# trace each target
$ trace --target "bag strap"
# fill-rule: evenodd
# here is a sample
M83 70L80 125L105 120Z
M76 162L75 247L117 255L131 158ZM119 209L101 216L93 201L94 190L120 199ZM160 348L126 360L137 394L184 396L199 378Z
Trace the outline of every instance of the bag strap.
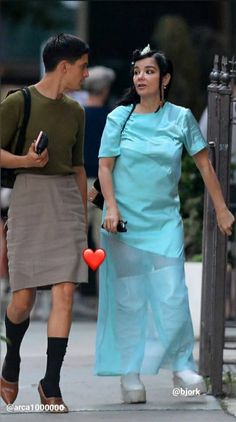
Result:
M92 202L96 205L101 209L102 209L102 206L100 202L103 198L101 190L100 182L98 177L97 177L93 184L93 186L98 192L98 194L95 198L95 202L97 197L97 201L100 205L93 201L90 202ZM125 128L126 124L128 121L136 106L136 104L133 104L131 109L122 127L120 135L122 135L123 131ZM100 196L97 196L99 195L100 193Z
M22 124L20 128L15 150L14 154L17 155L21 155L23 150L25 139L26 130L28 123L30 115L31 105L31 98L30 91L28 87L25 87L21 89L24 99L24 112Z
M132 106L131 110L128 115L128 116L125 121L121 130L121 136L123 132L128 121L136 106L135 102Z

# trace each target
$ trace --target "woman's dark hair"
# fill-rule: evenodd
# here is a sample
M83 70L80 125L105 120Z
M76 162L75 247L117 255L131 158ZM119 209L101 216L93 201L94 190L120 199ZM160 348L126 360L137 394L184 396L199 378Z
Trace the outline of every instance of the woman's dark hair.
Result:
M160 70L160 93L162 92L161 88L163 76L164 76L168 73L170 74L171 78L169 83L164 91L164 100L167 99L171 83L173 74L173 67L172 62L168 59L166 57L163 53L156 50L151 50L144 54L142 54L142 50L135 50L132 55L131 72L131 86L124 95L118 103L118 105L125 105L136 104L140 102L140 98L135 89L133 81L134 67L135 63L140 60L150 57L154 58Z
M65 60L71 63L73 63L80 58L85 54L89 52L89 46L83 41L79 38L73 35L61 33L61 34L49 38L43 50L43 60L46 73L54 70L60 61Z

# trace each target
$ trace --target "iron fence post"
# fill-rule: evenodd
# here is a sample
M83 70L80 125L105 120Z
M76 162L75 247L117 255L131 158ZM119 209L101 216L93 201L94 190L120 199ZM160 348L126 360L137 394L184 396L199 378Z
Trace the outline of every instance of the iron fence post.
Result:
M205 191L204 214L203 243L203 274L201 320L200 359L200 372L205 376L210 376L213 394L218 395L222 393L222 379L225 313L225 289L227 257L227 237L220 232L217 226L216 215L209 194ZM230 77L228 70L228 61L226 57L222 57L221 64L221 73L219 70L219 56L215 55L214 66L210 76L210 84L208 87L208 142L210 150L210 157L220 183L226 204L228 203L229 191L230 158L231 148L230 119L231 89L229 85Z
M212 287L212 339L211 362L211 371L212 393L217 396L222 393L222 377L223 361L224 339L225 317L225 293L227 262L227 236L222 234L216 225L215 234L215 258L214 275ZM216 173L220 183L222 191L226 204L229 202L229 186L230 164L231 143L230 140L230 106L231 96L230 77L228 69L228 60L223 55L222 59L220 80L221 84L218 86L219 102L219 138L216 147Z
M215 234L216 220L213 205L210 197L205 189L204 202L203 231L203 262L202 285L201 311L200 346L199 369L203 376L210 376L211 346L211 320L210 315L212 314L210 296L211 298L211 288L214 275L215 259L214 253L215 249ZM208 86L208 114L207 137L209 148L210 158L214 169L216 165L216 153L215 149L219 136L219 103L218 86L220 77L219 62L219 56L215 54L214 63L214 67L210 75L210 83Z

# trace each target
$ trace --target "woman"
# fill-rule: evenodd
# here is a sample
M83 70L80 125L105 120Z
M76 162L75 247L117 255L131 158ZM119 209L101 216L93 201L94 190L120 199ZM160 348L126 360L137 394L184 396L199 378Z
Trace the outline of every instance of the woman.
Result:
M217 178L208 158L207 145L190 110L177 106L166 101L172 77L172 65L163 55L147 46L143 51L134 51L132 66L133 83L128 93L114 111L109 114L102 138L99 156L99 177L105 201L103 216L103 228L101 232L101 246L106 250L107 258L101 267L100 280L100 292L97 337L96 371L97 375L121 375L121 388L123 400L128 403L146 402L145 388L139 377L139 373L156 374L161 367L170 368L173 372L174 385L186 388L199 388L202 393L206 391L202 377L196 373L192 353L194 339L184 275L184 244L182 220L179 211L178 185L181 169L181 157L183 145L194 159L214 203L219 228L223 234L230 235L234 218L226 206ZM117 225L120 219L127 220L127 232L117 232Z

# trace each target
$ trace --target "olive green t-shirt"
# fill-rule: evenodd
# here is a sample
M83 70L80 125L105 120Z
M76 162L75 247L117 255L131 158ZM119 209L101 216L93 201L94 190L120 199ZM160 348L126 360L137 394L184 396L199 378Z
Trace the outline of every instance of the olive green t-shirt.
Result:
M84 110L78 103L67 96L63 94L60 99L51 99L41 95L34 86L30 86L31 100L31 107L30 116L26 132L26 137L22 155L26 154L31 144L37 137L41 130L47 133L49 142L48 146L49 160L47 164L44 168L26 168L17 169L17 173L22 172L52 175L61 174L69 174L74 173L73 166L79 166L83 165L84 120ZM14 153L15 145L23 118L24 108L24 100L22 92L18 91L10 95L2 102L0 111L1 125L1 147L8 150L13 140L12 148L9 150Z

